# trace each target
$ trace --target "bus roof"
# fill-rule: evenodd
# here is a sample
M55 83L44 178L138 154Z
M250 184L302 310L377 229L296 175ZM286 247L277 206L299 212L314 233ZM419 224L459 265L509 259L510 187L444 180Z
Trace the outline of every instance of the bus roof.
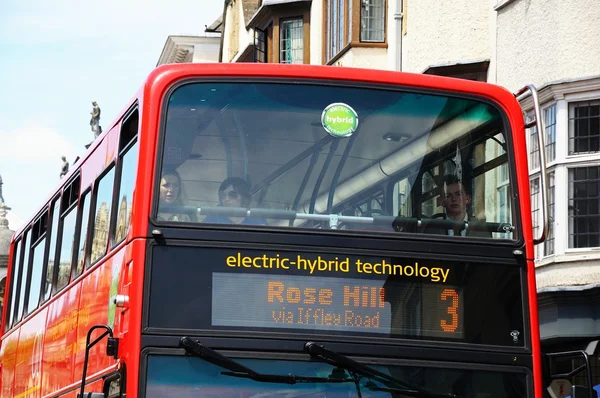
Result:
M239 77L325 80L331 82L351 82L369 84L388 84L421 89L441 90L455 93L476 95L493 101L499 105L511 116L515 116L514 112L522 113L514 95L506 89L494 84L456 78L407 72L321 65L258 63L179 63L177 64L164 64L157 67L149 74L135 94L98 138L94 140L92 144L70 169L57 186L40 205L32 216L24 217L25 221L13 235L13 241L21 234L65 185L70 182L72 177L86 160L101 143L111 129L119 123L132 104L150 94L151 98L161 98L168 89L178 81L196 77L218 77L222 76Z

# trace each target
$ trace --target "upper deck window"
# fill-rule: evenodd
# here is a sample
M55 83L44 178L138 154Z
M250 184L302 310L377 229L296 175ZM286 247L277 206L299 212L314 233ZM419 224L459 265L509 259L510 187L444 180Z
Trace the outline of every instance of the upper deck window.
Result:
M388 89L308 84L228 82L203 82L183 85L174 90L168 100L160 182L157 187L159 200L157 219L161 221L256 225L320 229L364 230L394 233L402 232L514 239L514 206L503 118L496 108L487 103L471 99Z

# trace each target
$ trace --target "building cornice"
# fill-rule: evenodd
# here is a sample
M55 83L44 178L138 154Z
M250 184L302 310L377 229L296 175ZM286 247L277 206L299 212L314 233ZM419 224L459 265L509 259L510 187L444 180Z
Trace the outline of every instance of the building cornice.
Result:
M537 89L538 93L538 98L541 105L553 100L562 100L567 94L579 93L593 91L600 91L600 76L593 76L585 78L546 83ZM527 111L533 108L533 104L531 96L529 95L520 101L524 110Z
M166 41L156 66L164 64L175 63L192 62L194 51L196 45L208 44L212 44L221 39L217 36L177 36L173 35L168 37Z
M495 11L499 11L515 1L517 0L499 0L497 5L494 8Z
M246 62L245 60L250 56L253 54L254 47L254 43L247 43L244 48L239 51L238 52L231 61L232 63L239 62Z
M264 0L260 7L256 11L248 21L246 25L247 29L259 27L264 24L270 19L273 7L277 6L282 7L288 5L294 5L299 3L312 2L312 0Z

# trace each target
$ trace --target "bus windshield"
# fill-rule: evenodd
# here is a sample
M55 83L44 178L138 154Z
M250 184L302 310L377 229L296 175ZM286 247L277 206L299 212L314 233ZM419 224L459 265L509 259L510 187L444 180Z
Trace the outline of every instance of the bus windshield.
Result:
M303 82L237 82L231 79L226 82L191 82L177 86L167 98L161 172L158 185L156 221L345 230L366 230L387 233L403 232L500 239L516 239L505 126L500 110L490 104L476 99L379 87L349 86Z
M150 355L147 360L146 398L181 397L218 397L222 398L235 397L308 397L321 398L342 397L346 398L363 397L428 396L397 393L398 387L387 385L380 381L339 368L327 363L297 360L236 359L239 363L261 373L326 378L331 378L331 382L310 382L291 384L259 382L222 373L227 371L200 358L184 356ZM429 392L434 396L478 397L513 398L527 397L526 372L520 373L514 369L507 371L482 366L466 368L462 365L445 363L434 367L404 365L370 366L373 368L421 390Z

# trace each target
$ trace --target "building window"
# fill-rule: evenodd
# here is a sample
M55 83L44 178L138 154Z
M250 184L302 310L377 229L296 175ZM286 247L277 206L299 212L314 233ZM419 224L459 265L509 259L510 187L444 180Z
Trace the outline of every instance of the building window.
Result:
M267 36L265 31L257 28L254 31L254 62L261 63L267 63Z
M280 24L280 63L295 63L299 64L303 63L304 46L303 43L303 18L296 18L292 19L282 20Z
M534 237L538 237L540 228L540 206L539 202L540 190L540 181L538 177L537 177L530 181L531 213L532 211L532 224ZM540 258L540 248L537 244L534 249L535 253L535 258Z
M385 0L361 0L361 22L360 41L369 42L385 42Z
M577 248L596 247L600 246L600 234L599 230L600 222L600 211L599 204L600 200L599 187L600 183L598 179L600 172L600 166L592 166L588 167L581 167L569 169L568 175L569 181L569 248Z
M546 153L546 159L548 163L554 160L556 156L556 106L554 105L544 110L544 117L546 136L546 141L545 145Z
M347 16L345 12L346 8L346 1L353 1L351 0L327 0L327 7L326 19L327 23L327 50L326 55L328 60L334 57L337 53L341 51L345 43L345 35L344 34Z
M323 39L323 62L327 64L335 64L346 50L355 47L386 48L386 26L387 0L324 0L323 5L325 23L324 24L325 33Z
M247 52L247 58L244 62L301 64L310 62L310 45L311 37L310 15L311 3L294 1L281 3L280 1L267 4L259 8L252 18L252 22L246 27L253 30L253 46ZM325 10L329 3L324 2L322 6ZM325 43L326 34L322 35L323 43ZM326 46L322 45L324 51Z
M548 173L548 182L549 216L549 224L548 235L545 241L544 246L544 255L546 256L551 255L555 253L554 242L554 231L555 209L555 174L553 170L552 172Z
M532 126L529 130L529 159L530 171L536 169L540 167L539 158L539 145L537 131L537 126ZM526 116L526 123L529 123L535 119L535 117L532 112Z
M600 151L600 100L594 101L580 102L569 104L569 154L574 154L594 152Z

